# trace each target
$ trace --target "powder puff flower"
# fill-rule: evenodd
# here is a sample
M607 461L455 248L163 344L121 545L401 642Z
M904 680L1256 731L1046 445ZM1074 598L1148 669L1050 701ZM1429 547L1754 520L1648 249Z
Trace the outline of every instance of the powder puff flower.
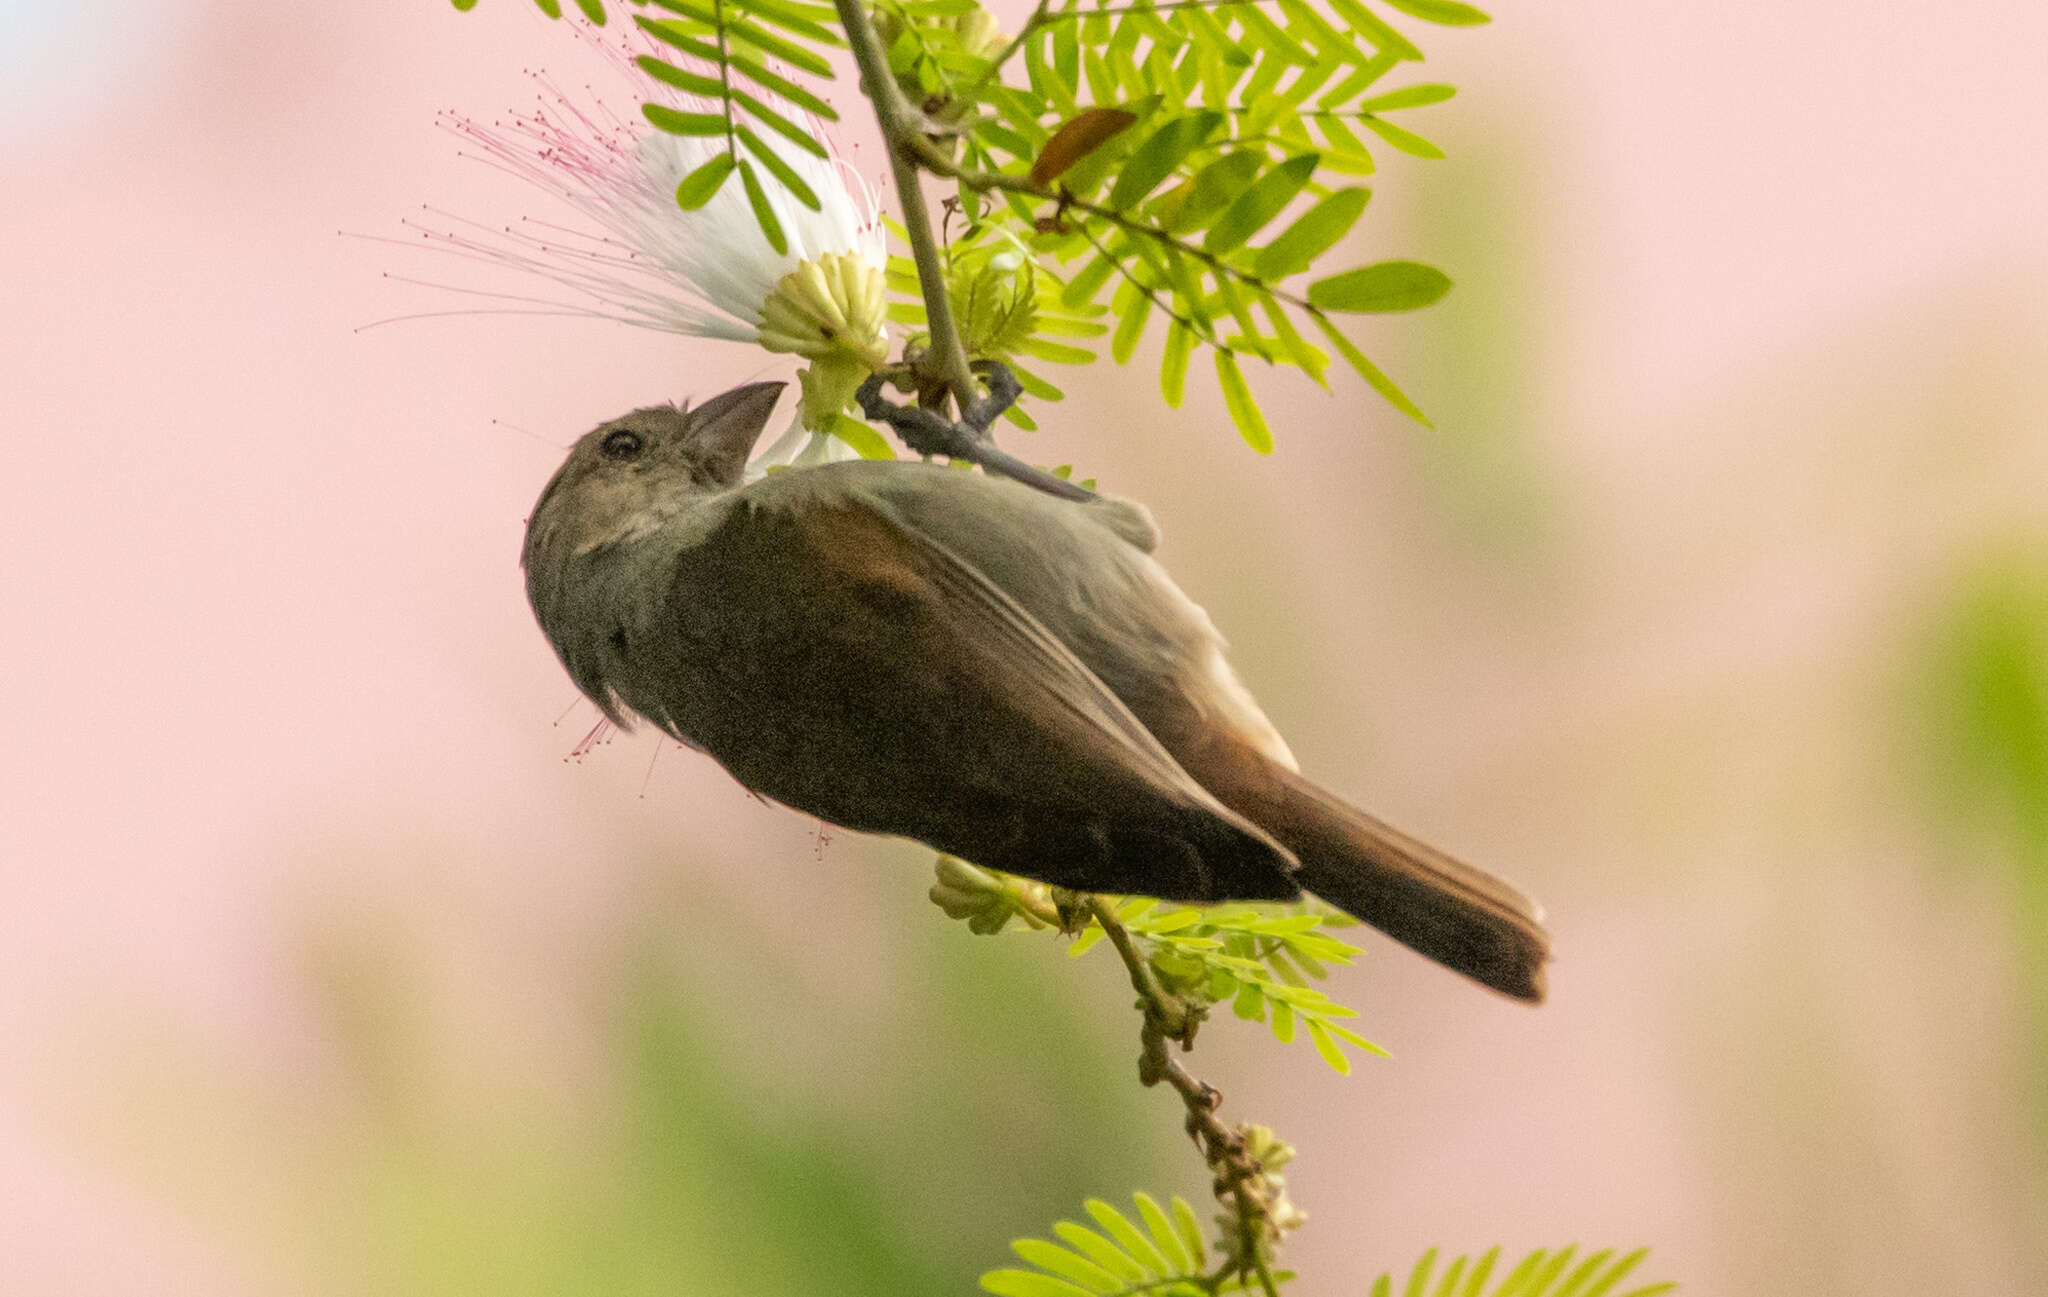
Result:
M846 457L852 450L828 433L862 378L887 362L884 283L885 245L874 194L837 155L822 159L767 132L768 143L820 200L813 211L766 176L762 186L787 240L780 254L767 242L737 176L696 211L679 208L675 191L684 177L729 148L727 139L673 136L597 103L579 103L538 76L544 92L538 106L487 125L452 113L442 123L498 167L557 197L583 217L584 227L528 218L498 229L436 212L449 228L410 222L441 249L542 277L574 292L577 301L513 298L559 311L696 337L748 342L805 359L800 420L756 461L756 467ZM662 96L677 109L704 110L633 70L625 52L592 38L637 97Z

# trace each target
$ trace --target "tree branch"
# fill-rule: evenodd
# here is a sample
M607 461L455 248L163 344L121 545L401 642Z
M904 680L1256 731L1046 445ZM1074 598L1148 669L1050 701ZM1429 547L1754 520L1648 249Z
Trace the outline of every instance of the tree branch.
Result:
M970 410L979 396L946 290L944 267L933 232L918 169L918 145L930 146L924 135L922 116L905 100L888 67L886 53L860 0L834 0L862 80L862 87L874 107L898 193L904 226L926 306L934 374L951 392L958 411Z
M1195 1076L1169 1052L1169 1041L1189 1048L1202 1015L1186 1001L1168 991L1109 903L1099 896L1089 896L1088 908L1127 967L1144 1015L1139 1068L1140 1083L1149 1087L1165 1080L1180 1096L1187 1111L1186 1127L1213 1173L1217 1197L1231 1196L1239 1231L1238 1256L1205 1281L1212 1293L1232 1274L1254 1273L1267 1297L1278 1297L1278 1288L1265 1256L1270 1216L1255 1187L1264 1170L1247 1152L1243 1135L1226 1126L1215 1116L1223 1098L1220 1091Z

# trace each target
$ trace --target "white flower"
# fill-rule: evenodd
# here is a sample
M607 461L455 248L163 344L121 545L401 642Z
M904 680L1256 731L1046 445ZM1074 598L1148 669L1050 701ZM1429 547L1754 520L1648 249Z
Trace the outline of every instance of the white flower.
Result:
M749 342L808 360L802 423L826 431L862 377L886 361L883 274L886 247L874 193L837 154L821 159L764 128L757 132L818 196L820 210L809 210L755 162L762 187L787 239L786 252L774 252L757 221L738 175L731 176L712 199L694 212L679 209L675 194L681 179L730 147L726 138L676 137L607 107L594 90L588 102L576 100L536 74L543 92L537 107L485 124L451 112L441 122L498 167L557 197L582 217L580 225L527 217L500 228L437 213L446 227L411 221L438 248L547 279L575 293L574 301L485 295L695 337ZM690 101L632 67L630 51L589 36L628 94L698 113L717 106ZM829 446L785 446L796 430L769 451L791 459L852 453L834 438ZM800 111L778 103L786 118L812 125Z

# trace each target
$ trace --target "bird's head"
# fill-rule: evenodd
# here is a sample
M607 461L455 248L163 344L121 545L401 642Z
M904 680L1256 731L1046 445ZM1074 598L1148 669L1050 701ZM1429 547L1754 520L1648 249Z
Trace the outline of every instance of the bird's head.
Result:
M700 497L740 486L748 459L785 384L761 381L739 387L690 408L667 405L642 408L601 424L580 438L541 495L529 519L525 555L529 569L543 552L564 559L649 533Z

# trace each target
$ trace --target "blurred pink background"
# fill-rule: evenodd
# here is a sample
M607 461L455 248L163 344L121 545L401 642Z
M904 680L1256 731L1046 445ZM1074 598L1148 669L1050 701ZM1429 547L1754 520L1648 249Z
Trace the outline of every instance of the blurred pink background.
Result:
M1420 33L1455 101L1406 120L1449 149L1442 163L1388 158L1356 253L1436 261L1460 286L1433 312L1368 322L1367 346L1439 423L1421 431L1341 377L1332 397L1281 374L1263 382L1280 443L1270 460L1245 452L1209 390L1169 417L1150 378L1096 366L1018 447L1153 504L1170 566L1235 641L1240 668L1311 770L1396 822L1516 878L1548 902L1561 955L1540 1013L1493 1001L1377 940L1332 990L1395 1055L1341 1079L1254 1029L1219 1022L1195 1056L1237 1116L1269 1122L1304 1148L1289 1182L1311 1219L1290 1256L1306 1292L1351 1292L1431 1246L1653 1245L1646 1271L1700 1293L2027 1294L2048 1281L2039 862L2003 818L1974 815L1941 766L1943 645L1985 588L2038 594L2048 552L2048 5L1976 0L1935 8L1736 0L1711 7L1500 3L1491 28ZM783 372L755 351L585 323L486 316L358 326L462 304L382 275L452 276L429 257L371 241L424 202L491 222L540 211L546 199L456 155L436 110L488 116L532 96L528 65L575 83L585 51L520 1L300 5L14 6L0 41L0 276L10 320L0 364L1 713L17 736L0 760L0 1284L9 1294L443 1291L418 1275L364 1279L346 1166L369 1136L332 998L407 1025L394 1056L477 1148L574 1111L601 1087L593 1021L627 932L693 947L692 921L753 925L800 1023L851 1032L831 1100L860 1111L860 1070L891 1051L879 1006L935 993L900 942L952 943L964 978L983 947L924 903L929 853L860 841L750 800L708 761L631 736L564 763L590 719L530 621L515 561L525 512L571 437L623 409ZM1098 1015L1113 1067L1085 1084L1134 1090L1117 969L1020 937L1032 966ZM1092 1188L1202 1194L1164 1094L1125 1105L1158 1128L1157 1171ZM991 1082L970 1057L886 1087L912 1105ZM1063 1199L989 1227L998 1242L1079 1209ZM682 993L745 998L745 978L696 967ZM949 1188L877 1175L872 1190L905 1206ZM858 123L839 134L866 175L878 162Z

